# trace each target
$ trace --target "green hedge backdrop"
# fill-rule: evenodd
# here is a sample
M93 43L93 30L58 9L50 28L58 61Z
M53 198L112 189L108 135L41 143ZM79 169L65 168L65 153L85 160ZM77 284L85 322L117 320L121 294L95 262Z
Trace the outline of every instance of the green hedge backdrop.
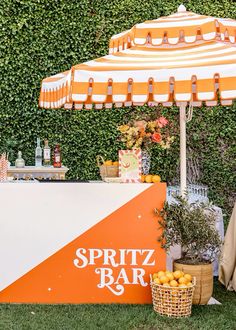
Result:
M43 139L48 138L51 145L57 141L61 144L63 153L63 163L70 168L68 178L98 179L99 175L95 159L97 154L103 155L108 159L117 157L117 150L122 146L117 139L117 126L130 116L133 110L129 108L123 109L83 111L49 110L38 109L38 100L41 80L46 77L68 69L73 65L107 54L109 38L114 34L121 32L144 20L153 19L176 12L180 1L168 0L56 0L1 0L0 13L0 32L1 36L0 51L1 55L0 64L1 79L0 96L0 146L4 146L5 142L8 138L18 141L10 160L16 159L17 150L21 150L28 166L34 164L34 151L37 136ZM231 107L222 107L195 109L193 119L187 129L189 155L200 163L201 181L210 187L210 198L227 212L231 212L235 193L235 156L236 104ZM178 179L179 143L178 136L172 148L169 152L154 150L152 158L152 172L160 174L163 180L174 182ZM236 8L234 0L211 0L205 1L192 0L183 2L187 9L198 13L236 19ZM176 123L176 129L178 134L178 109L163 109ZM150 110L146 108L138 108L139 113Z

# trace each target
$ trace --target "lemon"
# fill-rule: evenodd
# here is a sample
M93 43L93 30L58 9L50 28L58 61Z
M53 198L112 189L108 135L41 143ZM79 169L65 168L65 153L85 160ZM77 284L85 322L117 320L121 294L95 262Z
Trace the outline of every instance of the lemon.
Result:
M152 178L152 182L155 183L161 182L161 177L158 175L153 175Z
M162 284L167 283L169 282L169 278L166 276L162 276L158 279L160 279L160 281Z
M178 279L183 276L181 271L178 270L173 273L175 279Z
M148 174L150 175L146 175L145 180L146 183L152 183L152 175Z

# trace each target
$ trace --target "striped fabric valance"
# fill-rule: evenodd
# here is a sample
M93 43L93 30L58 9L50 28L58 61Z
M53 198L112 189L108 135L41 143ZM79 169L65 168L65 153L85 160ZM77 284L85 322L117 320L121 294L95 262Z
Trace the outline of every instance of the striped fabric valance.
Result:
M137 24L131 29L122 33L115 35L111 38L109 45L109 52L110 54L127 49L135 45L148 45L157 46L165 44L175 45L180 42L184 42L189 44L201 40L207 41L212 40L216 40L227 41L233 44L236 44L236 21L231 19L221 19L209 16L200 15L190 12L179 12L166 17L162 17L155 20L149 21L139 24Z
M69 108L73 106L77 109L85 108L90 109L94 103L96 108L111 107L113 103L118 107L132 105L141 105L147 103L155 105L161 103L167 106L180 102L191 102L196 106L200 106L203 100L209 105L216 105L219 97L223 104L231 104L236 95L236 47L216 41L204 42L199 40L198 44L171 48L137 46L81 64L75 66L70 70L45 79L42 83L39 105L44 108L58 108L62 107Z

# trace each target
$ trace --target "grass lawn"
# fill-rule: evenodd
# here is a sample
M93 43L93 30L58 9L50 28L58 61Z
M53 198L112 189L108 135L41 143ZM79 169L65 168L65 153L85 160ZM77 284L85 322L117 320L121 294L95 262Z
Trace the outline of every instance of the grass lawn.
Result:
M0 330L27 330L34 329L39 330L84 329L120 329L124 330L145 329L153 330L155 329L166 330L170 329L191 330L199 329L210 330L236 330L236 293L227 291L217 282L215 282L214 291L214 297L222 303L222 305L202 306L193 306L192 317L184 319L171 319L166 317L162 317L153 312L151 305L32 305L10 304L0 304Z

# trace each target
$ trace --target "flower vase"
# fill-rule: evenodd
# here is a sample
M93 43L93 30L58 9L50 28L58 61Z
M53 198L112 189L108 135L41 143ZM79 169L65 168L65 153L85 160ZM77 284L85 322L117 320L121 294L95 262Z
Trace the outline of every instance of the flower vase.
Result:
M142 174L146 175L149 174L151 163L151 157L150 152L144 149L144 150L141 151L142 155Z

